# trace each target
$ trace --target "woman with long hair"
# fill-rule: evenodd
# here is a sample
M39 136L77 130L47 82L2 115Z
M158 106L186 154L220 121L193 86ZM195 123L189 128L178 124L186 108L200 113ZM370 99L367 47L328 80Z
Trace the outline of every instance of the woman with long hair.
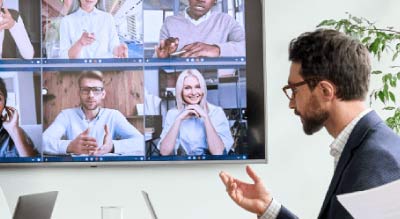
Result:
M183 71L179 76L176 85L176 96L177 108L168 111L166 117L162 133L161 133L159 145L161 155L202 155L206 154L217 155L227 154L233 143L233 139L230 130L229 124L225 114L222 108L208 103L206 99L207 95L207 90L205 81L200 72L194 69Z

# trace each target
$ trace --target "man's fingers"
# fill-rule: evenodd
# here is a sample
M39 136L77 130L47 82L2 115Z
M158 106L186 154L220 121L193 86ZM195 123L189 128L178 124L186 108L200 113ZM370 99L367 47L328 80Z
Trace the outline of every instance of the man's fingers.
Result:
M190 50L197 44L195 43L191 43L193 44L188 44L184 46L181 50Z
M96 140L96 139L90 136L81 136L80 140L86 142L94 142L95 144Z
M222 181L226 187L226 191L230 194L237 188L237 186L234 178L225 172L221 171L219 175Z
M226 187L228 185L229 181L229 175L223 171L222 170L219 174L219 176Z
M246 171L249 176L254 182L255 183L257 183L261 181L261 178L256 175L256 174L248 164L246 167Z
M192 46L191 47L186 49L186 52L181 56L184 57L198 57L203 48L200 46L198 46L197 44Z
M79 142L79 146L80 144L82 148L89 148L93 149L98 147L96 140L96 139L93 138L88 136L82 136Z

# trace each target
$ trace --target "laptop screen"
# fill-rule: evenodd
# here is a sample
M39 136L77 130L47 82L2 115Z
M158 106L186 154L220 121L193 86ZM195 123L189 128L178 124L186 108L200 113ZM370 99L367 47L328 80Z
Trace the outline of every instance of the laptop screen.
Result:
M51 192L40 193L34 194L24 195L19 197L14 213L13 219L50 219L52 214L53 209L54 207L58 192L56 190Z
M149 196L147 192L142 190L143 191L141 191L144 198L147 206L149 210L152 217L152 219L158 219L158 218L155 211L153 206L150 200Z

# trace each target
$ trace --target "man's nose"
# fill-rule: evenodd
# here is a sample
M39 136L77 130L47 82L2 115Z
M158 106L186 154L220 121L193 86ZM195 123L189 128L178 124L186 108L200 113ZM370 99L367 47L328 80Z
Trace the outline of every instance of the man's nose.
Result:
M91 97L95 96L94 95L94 91L93 90L89 90L88 96Z
M289 107L290 109L294 109L295 107L295 101L294 97L290 99L289 102Z

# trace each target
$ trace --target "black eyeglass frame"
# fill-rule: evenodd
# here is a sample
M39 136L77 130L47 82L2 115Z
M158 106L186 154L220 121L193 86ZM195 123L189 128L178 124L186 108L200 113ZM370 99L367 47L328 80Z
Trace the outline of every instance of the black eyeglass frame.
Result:
M289 100L293 100L297 91L297 87L302 86L306 84L309 84L311 81L318 82L322 80L319 78L310 78L299 82L291 84L285 85L282 89L285 94ZM293 90L292 91L292 95L290 96L287 91L289 89Z
M93 92L93 94L99 95L100 93L104 91L104 87L80 87L80 89L79 87L80 91L83 95L87 95L91 92Z

